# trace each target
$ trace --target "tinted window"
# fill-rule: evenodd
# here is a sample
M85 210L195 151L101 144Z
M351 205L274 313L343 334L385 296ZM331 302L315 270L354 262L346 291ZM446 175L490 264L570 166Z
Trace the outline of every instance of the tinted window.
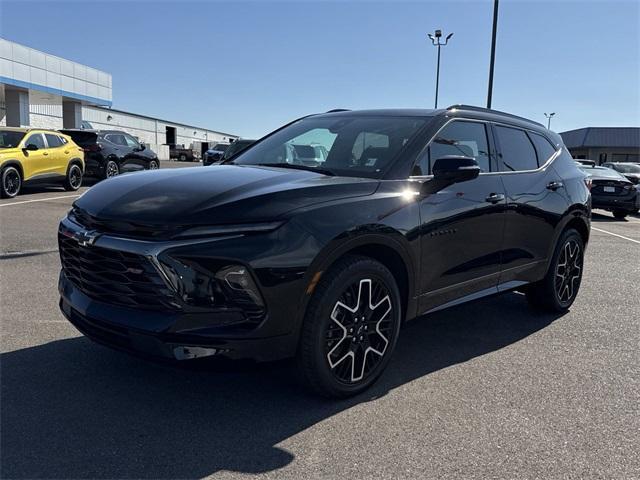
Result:
M425 125L427 118L419 117L409 117L338 115L308 117L298 121L276 132L240 154L231 163L246 164L302 163L309 168L318 167L338 175L373 177L378 179L383 172L405 148L421 127ZM322 147L322 157L310 161L298 158L296 148L300 145L314 147L314 151L318 151L317 147Z
M425 175L431 173L431 167L436 160L445 156L453 155L473 157L478 163L483 172L490 172L490 156L486 128L485 124L477 122L454 121L441 130L433 140L429 146L427 154L422 156L413 172L413 175Z
M552 144L544 137L541 135L533 133L530 133L530 136L533 142L538 155L538 161L539 165L545 164L550 157L554 154L556 150Z
M55 148L63 145L61 138L56 135L52 134L45 134L47 142L49 148Z
M25 143L25 145L29 145L32 144L38 147L38 149L42 149L46 147L45 146L44 140L42 134L37 133L39 134L34 134L29 137L28 138Z
M508 171L513 171L536 170L538 166L535 150L525 131L519 129L507 127L497 126L496 131L500 148L502 161Z
M12 148L17 147L20 142L24 136L24 132L16 131L0 130L0 148Z
M124 135L125 140L128 147L135 148L139 147L139 144L134 138L127 135Z
M105 136L106 139L110 142L116 145L125 146L127 145L124 135L120 134L110 134Z

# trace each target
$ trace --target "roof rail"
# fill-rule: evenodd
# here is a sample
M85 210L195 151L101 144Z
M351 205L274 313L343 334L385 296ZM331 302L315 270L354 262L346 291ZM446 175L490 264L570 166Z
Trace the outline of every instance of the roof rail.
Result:
M445 109L448 110L457 109L475 111L490 113L493 113L506 116L526 122L535 124L542 127L546 128L543 124L527 118L504 112L497 110L481 107L463 104L457 104L449 106Z
M352 111L349 109L338 108L336 109L332 109L324 113L334 113L339 112Z

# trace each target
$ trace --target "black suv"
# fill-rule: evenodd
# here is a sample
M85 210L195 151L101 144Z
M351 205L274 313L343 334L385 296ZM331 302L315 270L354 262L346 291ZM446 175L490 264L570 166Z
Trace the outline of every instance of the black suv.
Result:
M96 185L77 200L58 228L62 268L59 285L61 311L79 330L97 342L126 351L181 360L214 355L269 360L296 356L304 380L317 392L331 397L356 394L372 384L388 365L403 322L431 311L518 288L536 308L562 312L569 308L578 293L590 227L590 195L586 178L563 145L560 137L537 123L507 114L469 106L453 106L445 110L385 110L328 112L299 119L268 135L228 162L215 168L192 168L149 172ZM290 155L292 145L306 144L326 148L326 159L314 165L303 164Z
M68 129L60 131L71 137L85 152L85 176L96 176L100 178L109 178L128 171L144 170L154 170L159 168L159 161L155 152L148 148L126 132L115 130L95 130Z

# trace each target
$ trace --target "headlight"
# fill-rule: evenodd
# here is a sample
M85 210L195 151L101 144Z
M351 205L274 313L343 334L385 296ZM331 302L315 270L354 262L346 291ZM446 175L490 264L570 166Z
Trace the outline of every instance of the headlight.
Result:
M209 309L222 308L236 308L253 318L260 316L264 313L264 302L259 290L249 270L245 266L217 260L205 259L175 258L168 255L164 255L159 258L158 265L174 292L187 305Z
M244 234L269 232L275 230L285 223L282 221L274 221L272 222L246 224L224 225L202 226L189 228L175 235L174 238L188 238L235 234Z

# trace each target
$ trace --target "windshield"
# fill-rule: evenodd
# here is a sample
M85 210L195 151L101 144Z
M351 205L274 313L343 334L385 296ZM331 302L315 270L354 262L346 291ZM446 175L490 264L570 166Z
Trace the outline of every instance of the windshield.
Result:
M229 144L215 144L211 149L211 150L225 152L226 150L229 146Z
M268 137L234 159L232 163L240 165L271 165L296 166L311 170L326 171L336 175L372 177L379 178L387 168L427 121L426 117L361 116L329 117L310 117L297 121Z
M612 167L616 170L616 171L624 173L640 173L640 165L628 164L617 164Z
M18 131L4 130L0 130L0 148L16 148L24 136L25 132Z
M237 140L229 146L224 153L223 158L227 159L231 157L244 149L253 143L253 141Z

